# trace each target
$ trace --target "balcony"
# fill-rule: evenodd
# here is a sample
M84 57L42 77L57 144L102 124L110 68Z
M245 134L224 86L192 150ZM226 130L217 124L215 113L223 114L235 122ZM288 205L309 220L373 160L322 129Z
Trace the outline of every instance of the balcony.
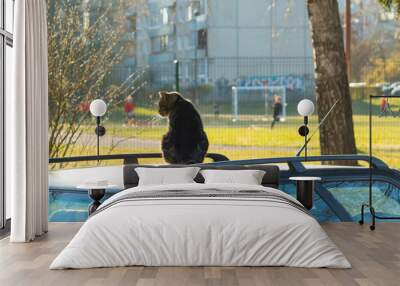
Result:
M174 24L172 23L168 23L170 24L162 25L162 24L149 27L148 32L149 37L155 37L165 35L170 35L174 34Z

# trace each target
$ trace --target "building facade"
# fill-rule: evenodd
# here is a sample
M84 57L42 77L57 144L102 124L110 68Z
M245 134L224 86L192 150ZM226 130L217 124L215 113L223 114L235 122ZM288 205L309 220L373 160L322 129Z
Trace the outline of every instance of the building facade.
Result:
M88 26L99 17L94 13L102 7L113 7L117 18L124 18L126 31L121 41L127 51L122 60L112 73L113 82L122 82L135 71L148 70L150 77L149 83L154 89L173 88L175 81L175 73L174 60L178 60L180 69L180 86L185 89L202 90L219 89L218 94L229 94L231 86L259 86L264 85L284 86L300 95L312 96L314 83L313 72L312 48L309 28L306 1L284 0L243 0L137 0L130 2L122 0L105 1L101 0L97 1L85 0L83 4L83 27ZM398 38L400 34L399 26L393 19L394 15L385 11L373 0L354 0L352 4L352 23L353 37L360 39L370 38L380 30L388 31L394 37L378 37L379 45L387 49L387 42ZM342 17L344 10L344 0L338 0ZM119 13L123 6L123 14Z
M174 71L173 62L176 58L180 63L180 79L182 87L191 87L223 85L286 85L290 88L304 89L307 81L312 77L312 50L309 32L306 6L304 1L287 0L283 1L269 0L251 0L251 6L247 0L147 0L141 11L137 11L136 60L138 68L148 67L151 71L153 80L162 87L174 82Z

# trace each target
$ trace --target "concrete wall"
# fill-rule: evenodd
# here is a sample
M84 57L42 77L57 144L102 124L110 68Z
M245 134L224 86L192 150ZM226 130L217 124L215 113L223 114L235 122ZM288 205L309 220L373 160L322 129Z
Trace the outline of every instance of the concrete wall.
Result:
M206 0L206 7L205 14L195 20L187 21L184 16L190 0L176 0L176 16L173 34L169 28L168 33L174 40L174 44L169 50L159 54L151 54L151 44L148 44L152 35L159 35L164 33L164 27L150 27L149 20L144 17L138 25L138 41L144 40L147 44L138 43L138 65L149 64L154 69L158 68L171 74L171 68L165 67L170 65L174 56L182 62L182 83L195 81L190 79L195 74L193 64L206 61L206 69L205 74L198 73L198 78L202 76L200 83L208 83L212 85L219 80L228 81L230 85L235 85L238 80L253 77L265 78L273 76L291 76L308 77L313 73L312 63L312 49L305 1L289 0ZM195 36L200 28L207 28L207 50L195 50ZM150 16L158 13L160 7L171 5L171 1L156 0L158 1L149 1L149 6L154 7L149 9ZM140 45L147 47L141 50ZM155 2L158 9L154 9Z
M208 58L213 59L231 58L225 61L225 65L221 65L221 60L209 61L209 75L212 80L224 78L231 82L240 77L263 76L302 75L312 73L312 67L310 63L312 56L312 48L305 1L281 0L277 1L269 0L254 0L250 1L240 0L209 0L208 29Z
M208 28L209 32L209 43L208 56L212 58L223 57L311 57L311 42L309 34L307 14L305 1L300 1L282 0L278 1L268 0L254 0L250 1L240 0L209 0Z

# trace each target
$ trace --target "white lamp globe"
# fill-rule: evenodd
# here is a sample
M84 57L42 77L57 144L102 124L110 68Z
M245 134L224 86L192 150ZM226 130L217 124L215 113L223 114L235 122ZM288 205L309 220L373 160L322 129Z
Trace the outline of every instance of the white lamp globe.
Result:
M90 105L90 111L93 116L99 117L103 116L106 112L107 110L107 106L105 102L104 101L100 99L95 99L97 100L93 100Z
M314 111L314 105L312 101L308 99L302 99L298 104L297 109L298 113L302 116L307 116L311 115Z

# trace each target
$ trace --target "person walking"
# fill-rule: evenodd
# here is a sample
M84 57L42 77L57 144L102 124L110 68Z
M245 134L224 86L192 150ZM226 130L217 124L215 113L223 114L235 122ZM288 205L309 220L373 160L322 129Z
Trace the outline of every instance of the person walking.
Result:
M134 113L135 105L133 102L133 98L130 94L125 100L124 105L124 112L126 113L127 117L126 124L129 126L133 124L134 118Z
M389 103L387 98L382 97L380 101L380 113L379 117L386 116L388 114L389 108Z
M272 130L277 121L278 122L280 121L280 117L282 113L282 108L281 97L278 95L274 95L273 112L273 119L271 124L271 128Z
M213 108L213 110L215 118L218 118L220 113L220 107L219 103L214 103Z

